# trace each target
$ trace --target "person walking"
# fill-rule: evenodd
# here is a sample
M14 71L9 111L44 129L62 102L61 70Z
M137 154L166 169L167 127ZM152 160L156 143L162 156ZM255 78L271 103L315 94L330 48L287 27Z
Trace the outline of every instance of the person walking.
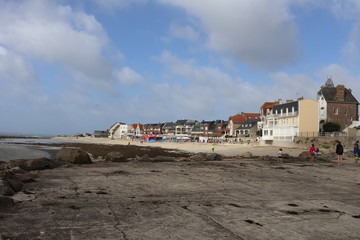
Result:
M314 144L312 144L309 150L310 152L310 163L314 163L315 161L315 159L316 149Z
M213 153L215 149L215 145L213 143L211 147L212 151Z
M340 141L338 141L338 144L336 146L337 162L337 165L343 165L343 156L344 150L343 146L342 146Z

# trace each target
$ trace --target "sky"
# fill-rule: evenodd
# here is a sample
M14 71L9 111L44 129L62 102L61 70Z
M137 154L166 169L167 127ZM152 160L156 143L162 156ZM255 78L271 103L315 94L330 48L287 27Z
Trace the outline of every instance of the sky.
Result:
M316 99L316 94L329 76L335 85L342 84L351 89L354 96L360 101L360 0L148 0L0 0L0 133L48 134L52 135L63 134L91 133L95 130L106 130L116 122L133 123L153 123L175 121L179 119L208 120L226 120L231 116L241 112L258 112L263 102L291 99L295 100L300 97Z

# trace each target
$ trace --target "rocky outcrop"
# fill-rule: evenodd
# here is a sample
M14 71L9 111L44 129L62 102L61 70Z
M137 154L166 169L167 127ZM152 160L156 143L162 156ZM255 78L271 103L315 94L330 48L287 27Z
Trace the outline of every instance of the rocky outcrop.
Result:
M92 163L91 159L88 153L85 152L79 149L71 148L63 148L56 154L55 159L56 161L63 162L67 162L75 164L88 164Z
M246 152L242 154L241 153L241 157L246 158L252 158L253 156L254 155L250 152Z
M221 161L223 159L222 155L215 153L198 153L189 157L189 160L194 161Z
M304 151L299 154L299 158L304 159L310 158L310 152L308 151Z
M6 171L4 171L0 173L0 179L5 181L9 183L14 190L16 192L20 191L22 188L24 184L19 180L19 178L10 172Z
M140 157L141 156L136 156L135 160L142 162L147 162L151 161L150 157L146 154L144 155Z
M206 157L206 161L221 161L222 159L222 155L215 153L210 153L212 154L207 154Z
M8 182L4 180L0 180L0 196L10 196L14 195L15 191L14 190Z
M35 159L24 159L10 160L7 164L7 168L9 169L18 167L24 170L28 171L37 170L50 169L55 168L58 164L54 161L47 158L37 158Z
M106 161L117 162L124 162L128 161L127 159L122 153L118 152L111 152L107 154L106 153L105 159Z
M14 200L12 198L4 196L0 196L0 209L6 209L11 207L14 206Z
M189 159L193 161L205 161L206 159L206 154L204 153L197 153L197 154L190 156Z

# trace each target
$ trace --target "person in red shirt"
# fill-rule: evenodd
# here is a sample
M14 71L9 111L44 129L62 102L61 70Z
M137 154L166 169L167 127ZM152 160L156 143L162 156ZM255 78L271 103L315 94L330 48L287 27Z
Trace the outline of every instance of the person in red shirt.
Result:
M310 162L313 163L315 162L315 157L316 149L314 144L312 144L309 151L310 151Z

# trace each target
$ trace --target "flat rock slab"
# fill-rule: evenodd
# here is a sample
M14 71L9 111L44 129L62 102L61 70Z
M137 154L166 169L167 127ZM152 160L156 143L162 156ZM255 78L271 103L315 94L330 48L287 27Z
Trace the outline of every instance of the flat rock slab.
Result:
M0 211L0 231L2 238L17 239L288 239L292 240L309 239L357 239L360 235L360 166L348 163L344 166L337 167L335 162L310 164L304 162L279 164L273 161L238 159L232 159L219 162L135 162L119 163L100 161L90 165L79 165L68 168L62 167L55 169L41 171L38 181L26 184L14 207Z

